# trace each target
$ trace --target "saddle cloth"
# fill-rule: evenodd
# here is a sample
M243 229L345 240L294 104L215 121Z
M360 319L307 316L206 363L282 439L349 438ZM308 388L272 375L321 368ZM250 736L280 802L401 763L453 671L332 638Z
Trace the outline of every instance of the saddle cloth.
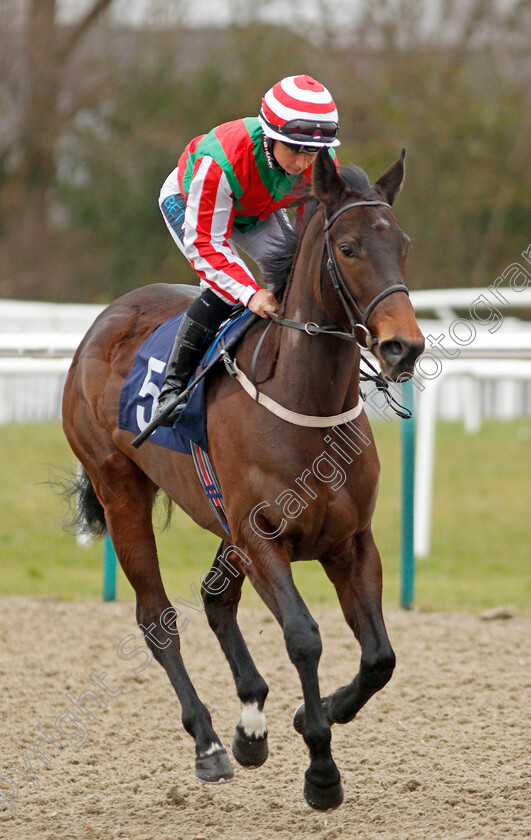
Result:
M178 327L184 313L180 313L161 324L139 348L128 376L122 388L119 406L119 428L130 431L136 435L144 430L153 417L164 379L165 371ZM220 488L208 455L205 389L206 376L192 389L188 401L179 418L172 428L159 427L150 435L149 442L192 456L197 473L207 497L219 521L226 532L230 533ZM242 314L222 325L213 342L201 360L202 368L219 358L222 340L227 342L253 314L247 309Z
M184 313L180 313L160 325L139 348L121 392L119 408L119 429L131 431L136 435L146 427L154 415L158 398L164 379L166 367L178 327ZM208 450L206 422L205 377L192 390L187 403L178 420L172 428L159 427L151 434L149 441L169 449L191 455L190 441L197 443L204 451ZM253 314L246 309L242 314L223 325L201 360L202 367L219 357L221 339L228 340Z

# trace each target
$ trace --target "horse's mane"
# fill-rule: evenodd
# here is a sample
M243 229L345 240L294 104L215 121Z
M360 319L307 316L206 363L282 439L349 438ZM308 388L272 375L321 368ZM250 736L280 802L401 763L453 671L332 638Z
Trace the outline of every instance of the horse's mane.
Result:
M284 229L285 243L270 254L265 262L264 279L275 294L278 301L282 300L287 284L302 234L307 223L319 205L319 200L312 194L310 186L297 197L304 206L304 212L303 217L306 223L296 230L285 225ZM340 167L340 175L348 190L360 198L365 198L369 195L371 188L369 178L364 170L356 166Z

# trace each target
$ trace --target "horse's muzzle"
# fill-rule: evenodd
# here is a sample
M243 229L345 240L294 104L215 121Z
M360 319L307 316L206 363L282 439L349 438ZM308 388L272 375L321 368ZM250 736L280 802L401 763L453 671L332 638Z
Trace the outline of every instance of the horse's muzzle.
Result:
M393 338L385 340L378 345L378 352L385 367L385 374L393 379L397 378L401 374L413 372L415 362L424 350L425 343L422 337L412 340L398 336L394 336Z

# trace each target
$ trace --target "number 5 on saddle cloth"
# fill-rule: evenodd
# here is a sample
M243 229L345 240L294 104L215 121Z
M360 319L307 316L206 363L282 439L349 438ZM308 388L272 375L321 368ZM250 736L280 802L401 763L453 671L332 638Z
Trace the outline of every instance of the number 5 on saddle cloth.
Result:
M184 313L180 313L160 325L139 348L130 371L122 388L119 407L119 428L138 435L146 429L155 416L158 396L162 387L166 368L177 329ZM188 400L176 423L170 428L159 426L149 435L149 441L157 445L192 456L201 483L217 517L225 530L229 533L221 492L208 455L205 391L205 376L192 389ZM258 317L246 309L222 327L201 362L203 369L220 360L222 346L238 341Z

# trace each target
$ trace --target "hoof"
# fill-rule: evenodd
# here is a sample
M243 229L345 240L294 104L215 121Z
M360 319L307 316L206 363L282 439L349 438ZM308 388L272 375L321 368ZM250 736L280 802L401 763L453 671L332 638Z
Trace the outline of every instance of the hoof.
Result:
M305 778L303 793L305 799L309 806L314 809L322 811L334 809L338 807L342 804L344 796L343 789L341 781L331 787L325 788L318 787Z
M298 734L302 734L302 729L304 717L305 705L303 702L295 711L293 718L293 726Z
M294 728L297 733L302 735L305 709L305 705L303 702L294 712L292 723ZM323 711L330 726L335 722L330 719L329 713L330 697L326 697L321 700Z
M214 784L228 782L234 777L234 772L225 749L221 748L220 750L211 754L196 755L196 776L201 782Z
M237 725L231 748L232 754L237 762L241 765L249 768L258 767L264 764L268 757L268 748L267 731L262 738L250 737L246 736L242 728Z

